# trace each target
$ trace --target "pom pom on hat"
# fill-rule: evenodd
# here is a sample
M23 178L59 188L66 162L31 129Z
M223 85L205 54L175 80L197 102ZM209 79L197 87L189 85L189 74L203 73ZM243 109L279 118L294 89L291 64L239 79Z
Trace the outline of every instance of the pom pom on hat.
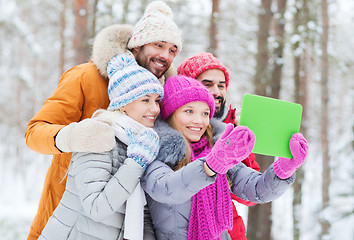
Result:
M215 110L215 101L213 95L207 90L205 86L198 81L189 77L181 75L179 75L168 78L164 86L164 92L165 96L162 102L161 107L161 115L162 119L166 119L176 110L180 107L188 103L198 101L205 102L209 106L210 110L210 118L212 118L214 114Z
M146 44L158 41L162 41L166 42L171 43L177 46L177 50L176 55L180 52L182 48L182 42L179 30L176 24L173 20L173 13L170 7L165 3L161 1L154 1L148 5L142 18L138 22L135 26L133 32L132 36L128 43L128 48L131 49L137 47L142 46Z
M161 12L163 14L172 18L173 18L173 13L170 7L163 2L159 1L155 1L151 3L147 6L147 7L144 14L146 15L154 12L155 11Z
M108 92L110 103L107 109L112 111L119 109L124 106L146 95L151 94L159 94L162 100L164 94L163 89L158 79L151 72L144 68L138 65L133 55L131 53L130 55L120 54L112 58L107 67L107 71L109 79Z
M202 52L189 58L180 64L180 65L177 70L177 73L180 74L193 78L196 78L203 72L210 69L219 69L223 71L225 76L226 86L227 87L228 87L230 78L228 70L221 63L217 58L210 53Z

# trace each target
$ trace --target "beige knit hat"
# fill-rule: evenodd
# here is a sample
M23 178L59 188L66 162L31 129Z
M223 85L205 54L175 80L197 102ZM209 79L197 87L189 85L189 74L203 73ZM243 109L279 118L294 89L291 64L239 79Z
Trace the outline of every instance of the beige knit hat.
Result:
M176 55L180 52L182 48L182 43L180 33L178 28L176 24L173 20L173 13L170 7L166 3L159 1L155 1L148 5L145 11L144 15L135 26L133 32L132 36L128 43L128 48L131 49L137 47L142 46L146 44L158 41L162 41L166 42L171 43L177 46L177 50Z

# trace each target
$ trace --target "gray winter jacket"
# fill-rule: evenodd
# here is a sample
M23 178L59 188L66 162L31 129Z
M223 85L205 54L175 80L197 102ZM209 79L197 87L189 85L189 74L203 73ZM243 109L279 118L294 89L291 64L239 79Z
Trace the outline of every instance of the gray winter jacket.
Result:
M117 139L116 147L109 152L99 153L74 153L70 164L65 192L58 206L53 213L39 238L40 240L65 239L95 239L110 240L123 239L123 231L125 211L125 203L137 185L144 171L142 167L126 155L127 146Z
M192 196L205 187L213 183L217 177L208 177L203 170L203 166L204 158L198 159L192 162L177 171L172 170L185 155L185 143L182 135L172 128L167 123L157 120L154 129L159 135L160 139L160 150L157 159L148 166L141 181L142 187L146 191L148 204L155 230L156 238L161 240L174 239L184 240L187 239L189 222L192 203ZM242 163L240 163L228 171L228 175L233 183L231 190L235 195L245 200L257 203L265 203L273 200L282 195L285 191L293 182L295 177L284 180L277 177L271 165L263 174L247 167ZM215 137L214 141L220 137L226 125L217 121L212 121ZM228 239L228 235L225 231L221 239Z
M121 239L121 236L118 238L124 217L125 207L125 202L138 182L144 170L131 159L126 159L126 147L122 142L117 143L117 147L110 152L100 153L79 153L73 154L68 175L66 189L58 206L49 220L39 239ZM125 25L115 24L103 29L96 37L93 45L92 54L92 60L102 76L107 78L107 66L112 57L118 54L124 54L127 50L127 43L131 36L134 27L130 25ZM144 239L154 239L153 232L150 228L145 228L144 231ZM169 76L177 74L173 63L163 77L167 79ZM95 98L90 95L84 99L91 101ZM86 108L93 112L90 108L98 108L90 104ZM65 160L62 155L58 162ZM80 195L73 194L80 191ZM89 160L99 160L94 162ZM99 177L104 180L99 181Z

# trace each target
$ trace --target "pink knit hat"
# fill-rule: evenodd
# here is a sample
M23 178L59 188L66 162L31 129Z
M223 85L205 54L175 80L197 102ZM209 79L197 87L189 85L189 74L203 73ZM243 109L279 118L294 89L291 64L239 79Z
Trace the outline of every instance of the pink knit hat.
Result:
M162 102L161 109L161 115L162 119L166 119L176 110L180 107L186 104L191 102L200 101L204 102L209 105L210 111L210 118L212 118L215 110L215 106L214 99L213 95L206 89L204 85L192 78L181 75L179 75L168 78L164 86L164 98Z
M227 88L228 86L230 77L227 69L223 66L219 60L210 53L202 52L189 58L180 64L180 65L177 70L177 73L180 74L193 78L196 78L203 72L210 69L219 69L223 71L225 75L226 85Z

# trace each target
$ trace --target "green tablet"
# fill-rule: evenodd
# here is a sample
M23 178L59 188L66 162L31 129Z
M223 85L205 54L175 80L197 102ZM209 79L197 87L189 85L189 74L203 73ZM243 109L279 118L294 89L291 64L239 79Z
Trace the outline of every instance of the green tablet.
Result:
M292 158L289 146L289 141L292 135L300 130L302 111L302 105L281 100L250 94L245 94L243 97L240 119L240 124L248 127L255 133L256 139L253 151L255 153L266 155Z

